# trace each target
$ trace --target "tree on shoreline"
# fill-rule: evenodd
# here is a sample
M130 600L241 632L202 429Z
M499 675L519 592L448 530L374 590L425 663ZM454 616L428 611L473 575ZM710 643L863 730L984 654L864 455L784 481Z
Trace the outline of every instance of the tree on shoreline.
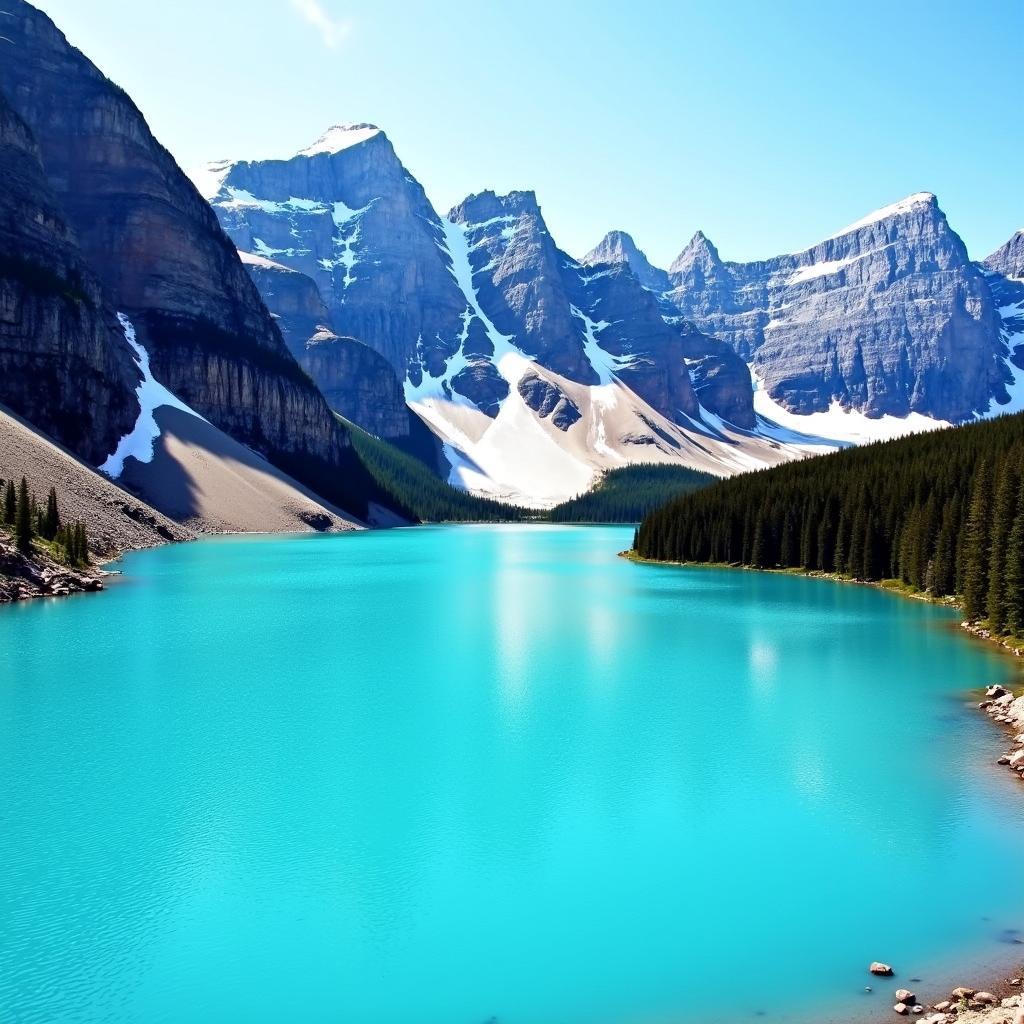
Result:
M1024 637L1024 413L869 445L737 476L672 500L646 517L638 531L636 550L644 558L677 562L705 562L829 572L867 581L894 579L911 589L940 597L961 596L967 620L988 622L993 631Z
M31 503L26 479L23 475L19 486L14 525L15 542L18 550L23 553L31 552L33 531L32 526Z

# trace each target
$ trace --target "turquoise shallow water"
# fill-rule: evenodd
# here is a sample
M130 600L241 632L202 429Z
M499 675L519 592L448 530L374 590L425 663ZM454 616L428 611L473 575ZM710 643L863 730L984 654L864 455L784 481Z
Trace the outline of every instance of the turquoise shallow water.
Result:
M1001 741L981 715L963 711L964 690L1008 677L1009 664L956 633L946 612L863 588L739 572L635 566L615 557L631 533L617 528L463 527L301 538L217 540L131 555L124 580L105 594L3 609L0 621L0 1020L24 1022L341 1022L360 1024L647 1024L818 1020L886 1012L891 984L866 997L866 963L886 958L921 991L952 980L954 966L1012 956L1009 929L1024 927L1024 887L1007 886L1008 871L1024 854L1024 804L1014 779L989 767Z

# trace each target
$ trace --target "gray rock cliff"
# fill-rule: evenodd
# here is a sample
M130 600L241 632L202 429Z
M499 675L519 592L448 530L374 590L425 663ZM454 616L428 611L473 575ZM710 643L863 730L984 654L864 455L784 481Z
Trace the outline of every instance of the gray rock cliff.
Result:
M49 183L112 307L130 316L159 380L214 424L259 451L330 498L359 513L365 483L353 465L347 438L318 390L295 362L237 255L209 207L152 134L135 104L68 41L46 16L22 0L4 0L6 14L0 46L0 88L36 137Z
M0 401L92 464L99 464L116 448L119 438L131 429L140 410L134 391L141 377L112 310L108 309L98 281L84 262L73 233L44 175L37 147L29 129L0 94L0 362Z
M1006 398L998 316L982 273L971 263L963 243L948 224L933 195L922 192L875 213L804 252L753 263L724 263L713 245L699 232L669 269L673 287L667 296L683 316L703 331L727 341L743 359L751 359L769 394L788 409L804 414L828 409L833 400L871 415L919 413L953 421L964 420Z

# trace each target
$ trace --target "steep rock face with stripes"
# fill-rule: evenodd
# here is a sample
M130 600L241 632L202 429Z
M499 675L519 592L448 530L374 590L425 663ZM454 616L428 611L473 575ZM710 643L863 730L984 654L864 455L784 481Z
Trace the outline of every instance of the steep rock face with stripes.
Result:
M960 422L1009 400L1005 385L1012 380L1000 334L999 315L983 273L972 263L959 236L951 229L933 194L921 192L875 212L803 252L750 263L726 262L702 232L694 237L669 269L671 287L665 295L681 314L700 328L728 342L753 368L771 398L786 409L801 414L825 412L836 405L872 416L920 414L940 420Z
M85 262L63 212L45 176L32 132L0 94L0 291L0 402L92 464L98 465L116 448L119 438L130 430L140 410L134 393L140 376L113 311L107 306L99 283Z
M152 133L134 102L68 41L47 16L22 0L6 0L3 38L0 44L0 91L35 137L49 186L110 308L124 314L133 324L138 344L146 351L155 377L179 398L215 425L332 499L358 512L365 511L365 488L346 436L320 392L292 357L233 246L207 204Z
M370 124L335 125L310 146L289 158L220 162L195 175L227 234L239 249L302 273L316 283L335 333L357 338L381 353L404 379L409 368L437 369L458 349L465 301L450 272L444 245L444 227L423 190L402 164L386 134Z

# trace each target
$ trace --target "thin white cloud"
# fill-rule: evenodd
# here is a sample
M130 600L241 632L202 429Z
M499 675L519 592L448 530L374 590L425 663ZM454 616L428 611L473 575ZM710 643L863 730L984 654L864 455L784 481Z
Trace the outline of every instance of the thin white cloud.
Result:
M332 17L325 8L321 0L289 0L291 7L310 25L318 31L324 44L331 49L337 48L341 42L345 40L351 31L351 22L346 19Z

